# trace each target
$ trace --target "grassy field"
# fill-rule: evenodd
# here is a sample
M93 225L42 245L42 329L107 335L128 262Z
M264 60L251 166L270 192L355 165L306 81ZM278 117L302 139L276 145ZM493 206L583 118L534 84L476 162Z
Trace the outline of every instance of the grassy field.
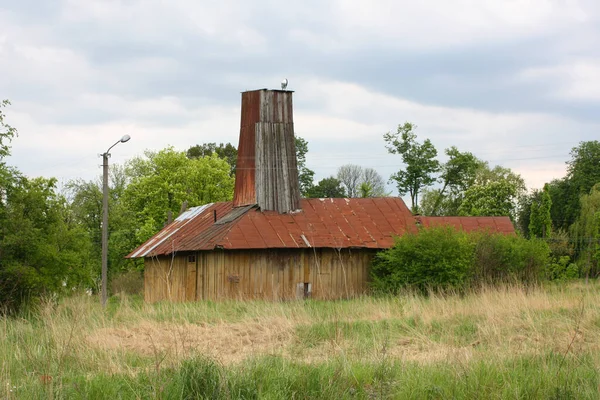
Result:
M23 398L92 399L97 398L190 399L195 398L346 399L446 399L451 398L566 399L600 399L600 284L578 282L567 285L528 289L521 287L486 288L466 295L430 296L407 294L398 297L366 298L333 302L317 301L270 303L264 302L207 302L191 304L145 304L137 297L113 296L106 310L101 309L97 298L83 295L42 303L37 311L0 321L0 398Z

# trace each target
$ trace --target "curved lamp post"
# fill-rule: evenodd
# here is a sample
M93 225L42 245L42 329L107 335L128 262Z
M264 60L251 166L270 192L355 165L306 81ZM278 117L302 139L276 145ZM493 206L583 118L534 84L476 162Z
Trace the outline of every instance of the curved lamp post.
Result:
M118 144L126 142L131 139L129 135L124 135L121 139L108 148L106 152L102 154L103 160L103 209L102 232L102 279L101 288L102 304L105 308L107 300L107 272L108 240L108 159L110 156L110 150Z

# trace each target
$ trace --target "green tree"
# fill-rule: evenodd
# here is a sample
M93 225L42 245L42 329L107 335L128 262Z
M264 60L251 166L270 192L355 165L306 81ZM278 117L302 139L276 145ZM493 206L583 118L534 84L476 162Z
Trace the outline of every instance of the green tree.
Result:
M570 180L566 177L559 179L555 179L548 183L548 192L552 200L551 215L553 226L564 230L568 230L571 224L575 221L577 216L575 212L579 207L579 200L577 196L573 197L573 186Z
M331 177L323 179L310 189L307 197L312 198L342 198L346 197L346 193L339 180L332 176Z
M304 139L300 137L295 137L295 148L297 161L298 173L298 177L300 189L300 192L303 197L308 197L308 194L313 185L314 171L306 167L306 155L308 151L308 142Z
M125 204L134 213L137 228L136 237L138 244L144 241L162 228L167 221L169 215L178 216L185 201L189 207L219 201L231 200L233 196L234 179L230 174L229 166L227 162L216 155L194 159L187 158L185 153L176 151L172 148L167 148L157 152L145 151L145 157L137 157L129 161L127 165L127 172L131 181L123 193Z
M444 151L449 158L448 161L441 166L441 172L439 180L442 186L437 192L436 199L427 215L444 215L438 213L441 210L449 208L449 204L456 203L456 199L460 197L466 190L474 184L478 171L486 164L477 158L470 152L461 152L454 146Z
M366 182L362 182L359 188L359 196L362 198L366 198L375 197L373 191L372 185L370 183Z
M587 195L595 184L600 181L600 141L584 141L577 146L572 148L571 153L571 158L567 163L567 174L564 178L550 182L549 192L552 199L553 205L551 212L554 225L567 230L578 218L580 214L580 199L582 195Z
M18 131L13 127L6 122L5 119L6 117L2 109L9 106L11 104L10 101L5 99L5 100L0 101L0 164L4 158L10 155L10 142L18 135Z
M518 209L519 199L527 193L527 189L524 180L520 175L515 173L509 168L498 166L491 168L485 162L477 171L474 183L464 194L464 198L459 209L459 214L466 215L510 216L513 221L516 220ZM478 198L481 194L482 198Z
M59 292L66 288L70 289L81 285L90 286L92 278L91 269L86 256L90 245L81 226L77 223L64 197L56 191L56 179L36 178L31 179L23 176L17 169L6 167L4 160L10 153L10 143L17 134L17 130L9 125L1 108L9 105L9 101L3 101L0 105L0 312L17 310L23 302L30 298L38 296L45 292Z
M397 131L384 134L384 139L389 153L401 155L405 168L392 175L390 179L396 181L398 190L401 195L409 194L411 199L411 207L415 212L417 209L419 194L423 189L432 185L435 181L435 173L439 171L440 165L436 157L438 152L428 138L422 143L418 143L414 131L417 127L411 123L407 122L403 125L399 125Z
M217 146L217 143L203 143L205 144L192 146L187 150L186 154L188 158L195 159L203 157L210 157L214 153L216 153L218 157L225 160L229 164L231 175L234 175L236 166L238 153L236 147L230 143L225 144L221 143Z
M459 208L459 215L470 216L511 216L514 220L515 203L518 193L515 187L507 180L491 181L485 184L477 184L469 188L466 192L463 200Z
M140 260L130 260L123 258L138 244L135 237L136 226L134 213L124 201L123 194L129 180L124 167L118 164L112 164L109 174L109 235L108 258L109 272L129 269L143 266ZM66 197L76 223L80 225L92 245L88 256L97 276L100 276L101 244L102 201L102 183L100 178L88 181L79 179L68 182L66 186Z
M567 178L571 181L573 186L577 189L577 195L588 194L594 185L600 181L600 141L587 141L579 143L579 146L573 148L570 154L572 159L567 162Z
M2 229L0 236L0 304L11 309L16 309L23 300L37 296L45 292L55 292L80 286L90 287L93 279L92 269L87 256L91 243L87 240L84 230L76 222L64 198L56 192L56 179L35 178L31 179L15 174L11 183L6 189L1 223Z
M548 192L548 186L545 185L540 197L540 200L532 202L531 209L529 227L530 236L545 238L551 235L552 222L550 213L552 202L551 198Z
M517 215L516 220L516 227L525 238L530 238L530 232L529 225L530 227L532 209L533 204L539 204L541 201L541 197L542 191L537 189L533 189L530 193L525 194L518 199Z
M599 264L600 258L600 183L592 187L589 193L582 196L580 200L580 213L574 224L571 227L571 236L576 242L578 252L580 261L584 266L583 270L586 276L596 277L600 272Z

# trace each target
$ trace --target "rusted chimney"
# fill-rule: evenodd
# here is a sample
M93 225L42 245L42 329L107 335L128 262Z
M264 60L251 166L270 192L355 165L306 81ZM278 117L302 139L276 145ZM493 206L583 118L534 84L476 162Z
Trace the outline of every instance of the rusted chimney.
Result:
M293 122L292 91L260 89L262 90L242 92L241 122L234 197L234 206L257 204L262 211L273 210L283 213L300 209L300 197Z

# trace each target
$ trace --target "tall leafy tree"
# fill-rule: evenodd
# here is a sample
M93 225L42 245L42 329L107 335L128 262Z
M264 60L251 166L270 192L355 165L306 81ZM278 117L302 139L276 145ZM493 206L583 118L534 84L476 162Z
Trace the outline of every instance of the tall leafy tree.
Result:
M172 148L167 148L157 152L145 151L145 157L137 157L129 161L126 169L131 181L124 192L124 200L129 208L135 213L135 218L138 229L136 233L137 241L141 243L162 228L167 221L169 214L175 216L179 213L184 202L190 207L218 201L232 200L233 195L234 179L230 174L229 166L227 162L216 155L194 159L187 158L184 152L177 151Z
M552 201L548 191L548 185L545 185L540 197L540 201L533 201L531 205L531 209L529 227L530 236L543 238L550 237L552 225L551 212Z
M435 174L440 170L440 165L437 159L437 151L429 139L424 140L422 143L417 142L417 137L414 131L417 126L407 121L404 125L399 125L396 132L389 132L383 135L386 143L386 147L390 153L401 155L405 169L399 171L391 176L391 180L396 181L397 187L400 195L409 194L411 199L411 207L416 212L420 193L423 189L432 185L435 181Z
M531 220L532 206L535 208L534 204L539 204L541 201L542 190L535 189L528 193L522 196L518 200L517 214L516 221L516 227L525 238L530 238L530 228L529 228Z
M514 214L515 208L514 204L517 198L517 191L514 185L511 185L509 181L504 180L490 182L485 184L475 185L469 188L465 193L464 198L459 208L459 215L470 216L510 216L514 219Z
M300 192L303 197L307 197L310 190L313 185L314 171L306 167L306 155L308 151L308 142L304 139L300 137L295 137L295 148L297 161L298 173L298 177L300 189Z
M572 159L567 162L567 176L577 190L578 195L588 194L594 185L600 181L600 141L586 141L580 143L579 146L573 148L570 154Z
M214 143L207 143L192 146L187 150L186 154L188 158L195 159L203 157L210 157L214 153L216 153L218 157L224 159L230 166L231 175L234 175L236 166L238 153L236 147L230 143L225 144L221 143L218 145Z
M511 169L499 166L491 168L485 162L477 171L473 185L466 190L458 210L460 215L477 216L510 216L514 222L516 219L518 208L518 201L520 197L526 194L526 186L522 177L518 174L514 173Z
M136 224L133 212L124 201L123 194L129 180L124 168L118 164L112 164L109 176L109 237L108 256L109 272L131 268L137 265L142 266L137 260L128 260L124 258L137 243L135 239ZM77 179L67 183L65 192L74 219L83 229L88 239L92 245L90 249L89 258L94 267L95 273L100 274L101 247L102 197L102 183L100 178L88 181Z
M312 198L342 198L346 197L346 193L344 188L339 180L332 176L328 178L325 178L320 181L309 190L307 197Z
M486 164L469 152L461 152L454 146L445 150L445 152L448 157L448 161L441 165L441 173L438 181L442 184L441 188L437 191L437 195L428 215L444 215L439 213L440 209L449 208L449 203L456 203L456 199L461 197L461 194L474 184L478 171ZM445 199L447 204L443 205Z
M583 270L586 276L597 277L600 273L600 184L596 184L591 188L589 193L582 196L580 202L580 214L574 223L571 227L571 236L575 239L581 262L584 266Z
M3 108L7 107L11 104L10 101L5 99L5 100L0 101L0 163L6 157L10 154L10 143L14 137L18 135L18 131L13 127L6 122L5 119L6 117L3 111Z
M45 292L55 292L81 285L89 285L92 277L86 255L90 244L81 228L73 217L65 198L56 191L56 179L36 178L31 179L24 176L17 170L6 166L4 161L10 154L10 142L17 134L17 130L7 123L2 109L10 104L7 100L0 103L0 312L16 310L25 299L37 296Z
M567 177L562 177L564 178L551 180L547 185L549 194L552 200L551 215L553 226L561 229L567 231L572 223L576 220L576 213L579 208L579 200L578 196L573 196L574 190L572 183Z
M554 226L567 229L576 221L580 214L580 196L588 194L593 186L600 181L600 141L584 141L572 149L570 154L571 158L567 163L567 175L562 179L552 181L549 185L549 192L552 199L553 205L551 212Z

